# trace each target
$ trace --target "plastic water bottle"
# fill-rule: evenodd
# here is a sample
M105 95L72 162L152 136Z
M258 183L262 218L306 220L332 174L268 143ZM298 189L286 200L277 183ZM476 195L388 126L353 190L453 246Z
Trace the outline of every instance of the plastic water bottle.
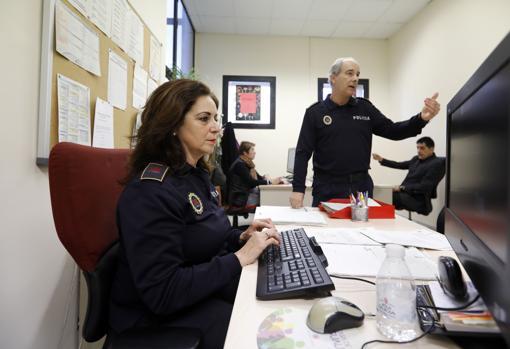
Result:
M401 342L413 339L418 336L418 326L416 308L416 288L410 271L405 261L405 249L401 245L386 245L386 257L377 275L376 283L377 303L377 307L376 322L378 330L385 336L393 340Z

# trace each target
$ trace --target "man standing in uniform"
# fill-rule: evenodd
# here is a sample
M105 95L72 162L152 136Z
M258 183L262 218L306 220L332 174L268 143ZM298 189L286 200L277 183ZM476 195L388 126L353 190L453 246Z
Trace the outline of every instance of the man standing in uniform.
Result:
M290 197L290 203L293 208L303 207L303 202L308 161L313 153L313 206L333 198L347 198L349 194L358 191L363 192L368 191L371 198L373 191L373 182L368 173L371 152L372 134L394 140L399 140L415 136L420 133L422 128L440 111L440 105L436 100L439 94L435 93L431 98L426 98L421 112L408 120L395 123L385 117L369 100L354 97L360 73L359 65L354 58L339 58L330 66L329 81L333 92L323 101L315 103L306 110L296 149L293 185L293 191Z
M378 154L374 153L373 158L383 166L398 169L408 169L409 171L401 185L393 188L393 203L396 209L403 209L416 212L427 216L432 210L431 198L437 198L437 186L445 174L445 158L436 157L434 150L434 141L429 137L422 137L416 141L417 155L408 161L398 162L385 159Z

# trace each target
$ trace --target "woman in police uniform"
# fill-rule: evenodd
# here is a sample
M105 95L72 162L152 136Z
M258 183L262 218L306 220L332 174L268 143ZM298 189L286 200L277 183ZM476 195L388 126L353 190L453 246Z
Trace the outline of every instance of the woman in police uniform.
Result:
M136 137L136 146L129 161L129 170L125 188L119 199L117 216L120 239L120 255L118 268L112 288L110 312L110 326L118 332L137 327L160 325L167 325L197 328L202 331L201 348L222 348L224 342L241 268L253 262L269 244L279 244L279 235L270 221L256 221L244 232L232 228L222 208L218 205L217 194L209 179L209 169L203 157L212 153L220 130L217 121L218 100L204 83L190 80L178 80L163 84L152 93L142 114L142 125Z

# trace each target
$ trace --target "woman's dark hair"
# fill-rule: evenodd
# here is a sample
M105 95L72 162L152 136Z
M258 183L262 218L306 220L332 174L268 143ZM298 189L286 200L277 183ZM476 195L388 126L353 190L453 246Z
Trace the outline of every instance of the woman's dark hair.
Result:
M171 174L183 166L186 160L184 151L180 141L175 134L184 121L185 116L200 96L210 96L218 108L218 100L209 88L201 82L187 79L180 79L173 81L166 82L153 91L146 104L141 116L142 124L137 133L133 138L136 144L128 164L128 174L123 183L125 183L141 172L150 162L158 162L168 165ZM202 157L196 165L209 171L208 165Z
M239 155L243 155L245 153L249 153L250 149L255 146L255 144L251 142L246 141L242 141L239 147Z

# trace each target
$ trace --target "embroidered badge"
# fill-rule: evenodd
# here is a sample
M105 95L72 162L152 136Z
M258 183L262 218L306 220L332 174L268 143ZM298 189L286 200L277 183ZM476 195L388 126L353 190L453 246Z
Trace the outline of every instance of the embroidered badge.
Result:
M326 114L323 118L323 123L328 126L331 125L332 121L332 120L331 116L327 115Z
M141 175L140 179L145 180L145 179L149 179L158 181L162 182L167 172L169 167L165 165L157 163L149 163L144 170Z
M194 211L199 215L203 213L203 206L202 202L198 196L194 193L189 193L188 196L189 201Z
M354 115L353 118L353 120L357 120L370 121L370 117L368 116L358 115Z

